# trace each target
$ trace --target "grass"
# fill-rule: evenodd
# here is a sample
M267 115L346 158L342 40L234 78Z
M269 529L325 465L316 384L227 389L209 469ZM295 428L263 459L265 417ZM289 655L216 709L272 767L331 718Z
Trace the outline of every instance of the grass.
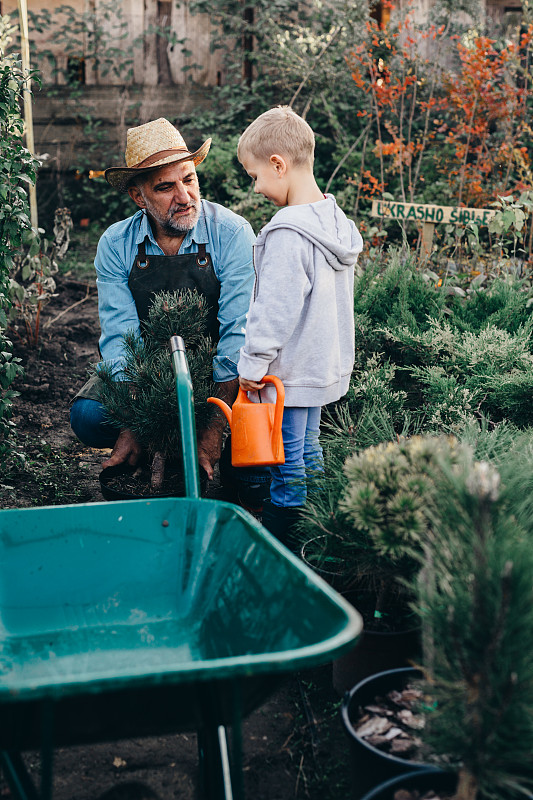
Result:
M84 492L79 486L80 479L85 477L85 469L77 463L75 449L77 444L64 448L55 448L45 440L19 434L17 451L20 457L13 460L10 470L2 476L0 487L0 508L36 507L46 505L58 505L85 502Z

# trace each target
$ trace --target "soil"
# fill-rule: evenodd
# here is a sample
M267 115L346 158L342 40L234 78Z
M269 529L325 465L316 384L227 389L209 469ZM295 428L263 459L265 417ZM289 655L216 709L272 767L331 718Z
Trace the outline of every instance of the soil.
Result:
M69 404L85 379L87 367L98 360L97 342L99 333L96 290L93 280L80 281L66 275L58 279L57 294L44 310L38 346L31 349L23 339L13 335L16 355L21 358L26 374L17 380L13 419L16 425L17 448L25 462L13 468L0 485L0 508L103 502L99 480L102 459L110 452L83 447L69 427ZM340 700L332 689L330 665L307 673L290 675L280 689L246 720L243 735L245 795L256 800L285 800L303 798L310 800L344 800L349 794L348 740L342 729L339 711ZM115 786L124 788L119 800L139 800L150 797L149 791L139 792L138 782L147 785L163 800L197 798L197 749L195 733L124 740L90 746L63 748L56 751L54 778L54 800L94 800ZM32 776L39 777L39 754L31 752L23 756ZM10 791L4 778L0 779L0 798L10 798Z
M152 474L149 463L143 463L131 468L126 468L121 465L115 468L110 468L101 474L100 478L102 493L107 500L120 499L140 499L150 496L154 497L177 496L184 495L185 491L183 476L183 467L179 464L166 464L163 481L160 488L156 491L152 490L151 483Z
M14 387L21 395L15 400L12 419L16 426L18 449L24 456L24 462L19 469L14 470L0 490L0 504L2 508L78 502L102 501L97 477L101 469L100 463L106 452L83 447L72 432L69 423L69 405L85 379L89 365L99 360L97 345L99 332L96 289L96 285L68 278L59 278L56 297L43 309L38 346L30 347L22 336L24 330L11 332L15 355L21 359L25 375L14 383Z

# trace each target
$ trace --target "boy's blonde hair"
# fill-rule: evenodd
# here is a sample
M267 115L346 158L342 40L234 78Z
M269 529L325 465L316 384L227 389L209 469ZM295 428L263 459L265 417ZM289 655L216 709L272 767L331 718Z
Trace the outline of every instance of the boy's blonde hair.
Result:
M288 157L292 164L297 166L309 165L312 169L314 158L315 137L312 129L304 119L298 115L288 106L277 106L262 114L253 121L246 129L241 136L238 143L237 154L239 161L248 154L258 159L267 160L274 154Z

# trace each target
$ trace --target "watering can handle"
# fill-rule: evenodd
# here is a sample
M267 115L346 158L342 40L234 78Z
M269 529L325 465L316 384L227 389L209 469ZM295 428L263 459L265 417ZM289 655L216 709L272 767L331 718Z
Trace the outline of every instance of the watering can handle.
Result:
M283 408L285 396L285 392L283 383L277 376L271 375L265 375L261 380L262 383L271 383L275 385L277 396L276 404L278 404L278 400L281 400L281 407ZM253 402L249 400L247 391L239 387L238 396L239 402Z
M276 389L276 401L273 425L273 431L279 435L279 442L282 443L281 433L285 396L285 390L282 381L277 377L273 375L265 375L261 381L265 383L270 383L274 385Z

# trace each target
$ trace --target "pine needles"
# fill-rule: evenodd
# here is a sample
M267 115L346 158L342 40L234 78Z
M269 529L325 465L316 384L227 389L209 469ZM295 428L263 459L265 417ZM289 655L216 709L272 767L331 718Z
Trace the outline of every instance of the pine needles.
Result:
M513 511L517 499L517 486L500 487L499 473L486 462L477 462L461 472L447 471L433 512L432 537L428 543L426 568L420 574L417 609L424 623L425 637L424 665L429 679L427 691L436 703L436 710L427 714L427 727L424 738L447 766L459 771L457 800L502 800L528 795L533 785L531 758L533 747L533 557L530 541L531 532L519 525Z
M188 361L194 389L194 408L197 428L206 427L211 411L206 398L213 393L212 362L216 346L207 334L207 304L205 298L192 290L177 292L160 292L154 299L147 322L143 326L142 337L129 333L124 336L124 381L115 381L110 370L103 365L97 371L102 380L101 399L111 420L118 426L132 431L143 448L152 459L158 453L158 460L179 459L181 454L178 410L169 344L172 335L179 335L185 340Z

